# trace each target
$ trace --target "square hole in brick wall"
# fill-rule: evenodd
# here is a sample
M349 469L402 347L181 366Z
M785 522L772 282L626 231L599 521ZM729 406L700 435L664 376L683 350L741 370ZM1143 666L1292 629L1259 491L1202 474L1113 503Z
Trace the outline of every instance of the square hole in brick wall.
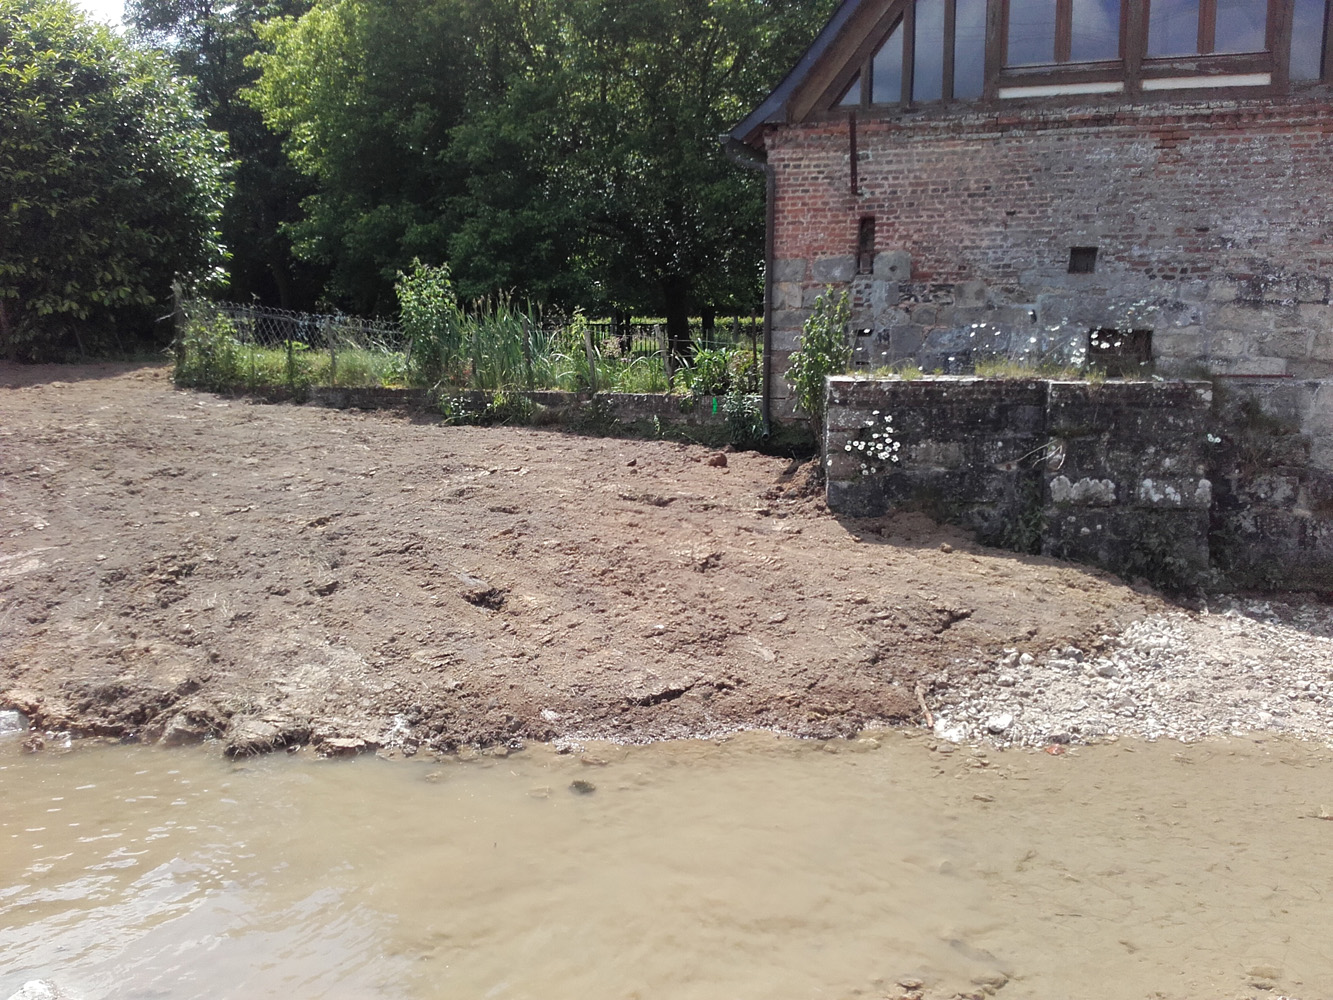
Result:
M1070 247L1068 273L1075 274L1087 274L1095 271L1098 247Z
M1143 373L1151 363L1152 329L1137 329L1126 331L1109 328L1100 328L1089 331L1087 359L1089 367L1112 377L1132 376Z

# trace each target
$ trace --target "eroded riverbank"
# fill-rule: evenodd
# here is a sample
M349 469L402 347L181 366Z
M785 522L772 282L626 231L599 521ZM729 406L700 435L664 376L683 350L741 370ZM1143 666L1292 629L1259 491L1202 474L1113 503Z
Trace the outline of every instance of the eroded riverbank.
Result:
M1326 933L1327 887L1333 874L1333 763L1328 745L1251 737L1192 744L1119 742L1055 753L958 748L909 732L884 732L864 741L803 742L753 732L720 742L678 741L637 748L598 744L564 755L542 745L502 757L321 761L302 753L228 762L212 747L170 750L76 742L68 753L19 754L13 735L0 748L0 956L0 997L35 977L53 980L81 998L146 997L433 997L832 1000L910 996L918 979L926 997L1098 998L1323 997L1333 977L1333 947Z

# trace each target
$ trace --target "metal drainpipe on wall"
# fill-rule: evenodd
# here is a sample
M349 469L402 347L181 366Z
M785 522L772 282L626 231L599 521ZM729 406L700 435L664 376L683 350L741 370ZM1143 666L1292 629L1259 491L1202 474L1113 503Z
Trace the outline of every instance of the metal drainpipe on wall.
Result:
M763 303L763 358L761 396L761 412L765 436L771 432L772 340L772 272L774 245L776 180L773 167L763 154L758 153L729 135L722 135L719 140L725 152L732 161L743 168L762 171L765 176L765 261Z

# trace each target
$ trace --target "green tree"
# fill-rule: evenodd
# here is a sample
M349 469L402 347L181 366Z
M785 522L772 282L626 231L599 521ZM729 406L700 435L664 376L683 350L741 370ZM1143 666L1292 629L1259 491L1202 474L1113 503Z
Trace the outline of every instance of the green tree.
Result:
M0 343L10 357L58 356L76 349L94 351L152 338L152 321L177 274L194 281L210 277L225 257L215 228L227 189L224 137L208 129L165 59L131 47L108 29L87 20L66 0L0 0L0 202Z
M247 65L246 58L260 48L257 26L276 17L302 14L310 7L310 0L127 0L124 17L135 39L166 52L182 74L192 81L197 101L210 127L226 133L234 162L233 187L220 223L223 242L230 250L227 295L243 302L252 296L288 308L311 307L321 292L325 275L321 270L294 258L284 224L300 219L300 201L314 191L310 180L288 161L280 137L267 128L258 112L238 95L255 80L259 71Z
M545 129L523 148L547 183L532 196L562 206L569 217L582 221L574 261L601 303L664 312L673 349L683 354L689 314L717 307L747 309L758 304L761 285L763 196L761 179L727 161L716 139L758 101L805 45L830 4L808 0L566 0L559 57L525 66L525 83L551 94ZM523 86L508 89L506 106L528 104Z
M326 0L298 20L274 21L265 31L271 50L255 57L263 72L251 95L269 123L287 135L288 150L318 186L294 230L298 251L333 267L335 292L354 306L385 305L393 275L414 258L449 263L456 286L465 299L504 289L568 306L665 311L673 342L683 347L689 313L713 306L745 308L758 304L762 256L762 185L727 161L716 140L781 76L823 20L829 0Z
M303 18L278 18L260 29L268 48L252 58L261 73L249 97L271 127L284 134L292 162L314 180L314 192L303 202L303 217L289 227L297 254L329 268L329 294L359 312L394 310L393 279L416 258L442 264L447 240L444 207L463 182L445 163L450 131L464 119L467 78L472 68L465 6L457 0L335 0L315 5Z

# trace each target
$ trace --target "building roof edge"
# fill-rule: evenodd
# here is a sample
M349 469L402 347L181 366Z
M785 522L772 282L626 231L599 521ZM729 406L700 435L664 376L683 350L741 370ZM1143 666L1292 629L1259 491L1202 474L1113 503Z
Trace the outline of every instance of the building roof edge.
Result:
M797 63L761 104L728 133L727 137L757 149L762 148L762 135L765 125L785 122L788 103L793 93L807 78L812 70L840 34L847 23L859 8L872 0L844 0Z

